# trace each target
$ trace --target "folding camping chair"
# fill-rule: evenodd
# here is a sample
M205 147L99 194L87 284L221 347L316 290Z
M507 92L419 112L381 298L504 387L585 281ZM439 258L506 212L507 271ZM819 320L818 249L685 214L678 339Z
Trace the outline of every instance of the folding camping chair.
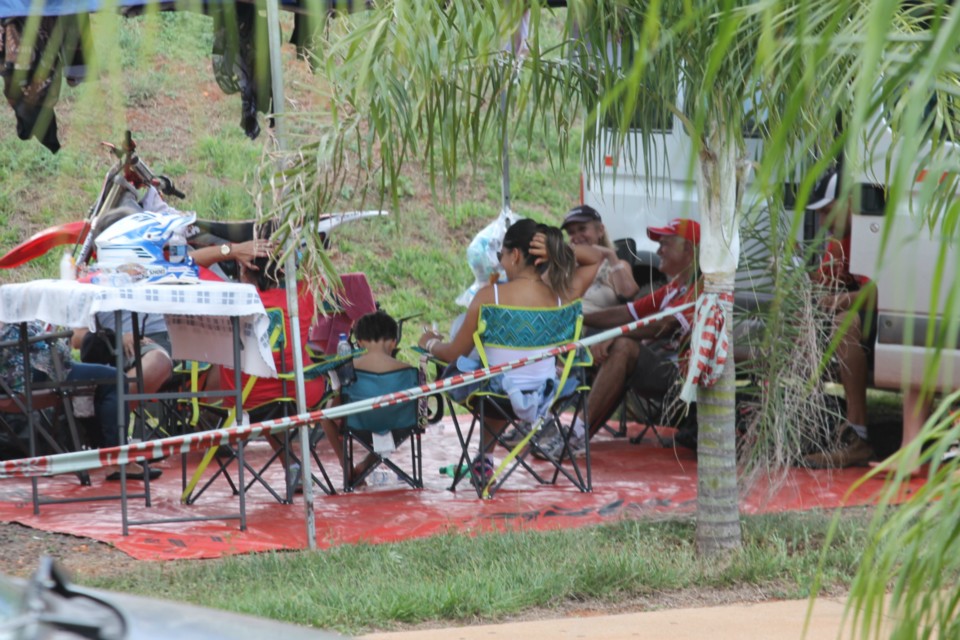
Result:
M315 359L320 360L335 355L338 337L340 333L350 334L354 322L362 316L376 311L377 307L372 290L364 273L347 273L341 275L342 288L333 291L337 305L324 304L324 312L309 328L308 350Z
M285 360L284 351L287 341L283 309L270 307L266 311L270 321L269 340L271 351L280 355L280 365L278 376L282 383L281 395L259 405L248 407L246 403L258 379L255 375L248 378L242 390L243 410L252 423L297 414L297 400L293 395L295 373L291 370ZM229 473L230 466L241 459L239 448L225 443L211 459L217 464L216 472L201 485L197 486L201 475L207 466L202 463L195 472L192 480L184 485L184 503L193 504L220 476L225 479L235 496L241 491ZM265 478L266 470L285 453L290 463L301 461L293 455L289 445L289 434L284 434L281 446L275 450L259 468L253 467L247 460L243 460L244 469L251 474L251 479L244 488L246 492L255 484L260 484L280 503L291 503L298 479L285 473L285 490L282 496ZM236 424L236 408L200 403L199 411L194 414L204 429L226 428ZM314 452L312 458L322 479L313 474L312 481L329 495L336 493L320 459ZM304 381L312 381L326 374L336 363L330 362L309 364L304 367ZM313 410L327 402L331 395L329 387L317 406L307 408ZM195 384L199 377L191 373L191 383ZM311 439L311 450L320 436ZM314 432L322 435L322 430L314 427ZM192 404L189 410L194 411Z
M18 422L25 421L28 434L28 445L20 448L25 457L39 456L38 437L47 450L55 454L79 450L84 446L73 409L73 399L83 396L92 396L97 382L88 380L67 383L65 365L53 343L72 337L72 331L45 333L30 336L21 328L19 340L0 342L0 349L14 347L18 349L25 362L29 361L31 344L47 343L54 369L52 380L34 382L31 375L25 376L23 391L16 390L0 376L0 425L9 432L15 442L20 442L16 426ZM44 498L40 496L37 477L31 477L33 512L38 515L41 504L59 504L107 499L123 499L124 495L66 498ZM148 478L143 493L127 494L126 498L144 498L146 506L150 506L150 489ZM76 472L82 486L91 486L88 471ZM67 432L63 433L62 422L67 425Z
M351 492L377 468L382 465L390 469L404 482L416 489L423 489L421 438L426 420L423 401L417 400L385 406L345 417L342 424L343 448L344 492ZM340 392L343 403L349 403L419 386L421 382L420 372L412 367L384 373L356 371L356 381L341 388ZM411 467L409 471L402 469L393 457L388 455L408 439L411 444ZM373 457L373 461L357 478L350 477L353 466L355 444L365 453ZM387 438L387 446L382 449L379 445L383 437Z
M641 431L629 440L631 444L640 444L648 432L652 432L660 446L669 446L670 441L664 438L659 429L664 426L673 427L677 416L672 417L673 400L665 398L661 395L650 395L641 393L629 387L625 393L620 409L619 424L620 431L625 435L627 431L627 422L631 414L643 425Z
M0 376L0 425L9 435L12 442L22 457L33 457L40 454L41 448L54 454L80 450L82 443L72 407L73 397L93 393L93 386L79 387L69 387L58 382L64 379L64 366L57 351L52 346L55 341L70 337L72 332L50 333L28 338L26 344L19 340L0 343L0 348L16 347L23 352L30 343L41 341L51 345L51 353L55 371L55 380L43 383L25 381L24 391L17 391ZM39 513L40 504L59 504L63 500L40 497L37 479L32 477L32 497L35 514ZM82 486L91 486L89 472L81 471L76 474ZM27 432L27 442L22 441L21 431ZM67 429L65 434L62 427L65 421Z
M463 477L469 477L479 497L491 497L516 469L521 468L541 484L555 484L561 474L582 492L592 491L589 444L587 438L583 461L577 459L569 445L578 418L588 425L586 399L589 388L583 381L583 368L588 362L574 349L555 359L562 369L556 393L543 422L555 423L564 444L558 458L541 449L535 432L515 446L505 442L503 434L511 425L523 429L507 395L492 391L487 380L460 402L448 393L447 398L462 450L457 469L468 469L458 473L450 489L455 489ZM560 307L533 309L491 305L481 305L474 342L484 367L489 366L486 349L499 348L537 352L578 340L582 326L582 311L580 301ZM503 446L510 452L491 478L487 478L482 456L491 442ZM470 411L472 421L465 433L454 410L453 402L457 402ZM527 457L534 450L552 466L552 474L542 474ZM480 465L473 465L469 450L475 432L479 433ZM487 419L507 422L505 428L498 432L490 430Z

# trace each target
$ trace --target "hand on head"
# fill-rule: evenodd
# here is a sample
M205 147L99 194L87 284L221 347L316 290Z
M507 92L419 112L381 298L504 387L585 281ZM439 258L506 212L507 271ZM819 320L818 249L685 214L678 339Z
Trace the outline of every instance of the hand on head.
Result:
M541 264L545 263L549 260L549 256L547 248L547 239L545 234L538 232L532 237L528 250L528 254L535 256L535 260L534 264L538 266Z

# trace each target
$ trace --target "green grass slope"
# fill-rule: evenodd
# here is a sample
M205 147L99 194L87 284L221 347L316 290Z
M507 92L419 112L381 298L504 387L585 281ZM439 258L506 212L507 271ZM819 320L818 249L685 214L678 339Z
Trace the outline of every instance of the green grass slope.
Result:
M270 131L263 119L260 139L249 141L240 127L240 96L222 93L211 71L212 20L186 11L127 19L96 17L98 65L92 71L90 80L74 88L64 85L56 110L62 149L53 155L35 140L17 140L12 109L0 107L0 251L5 252L34 233L49 226L82 218L90 208L113 158L99 142L120 142L126 129L132 130L140 155L154 171L171 176L187 198L172 205L210 219L239 219L255 217L256 171L270 145ZM465 167L454 197L433 197L423 166L407 165L399 207L388 216L343 226L334 233L331 257L339 272L365 271L382 306L396 316L424 313L424 319L445 325L460 311L453 299L473 281L464 254L471 237L499 213L501 200L501 175L495 147L478 167ZM557 222L579 196L579 175L575 156L560 158L555 139L538 139L532 147L519 140L511 148L513 211L547 222ZM292 44L283 47L287 108L296 127L298 115L314 118L323 108L318 78L311 75L307 63L296 59ZM60 251L17 269L0 272L0 280L8 282L55 276ZM345 188L340 195L344 209L379 206L369 193L365 203ZM285 42L293 25L284 19Z

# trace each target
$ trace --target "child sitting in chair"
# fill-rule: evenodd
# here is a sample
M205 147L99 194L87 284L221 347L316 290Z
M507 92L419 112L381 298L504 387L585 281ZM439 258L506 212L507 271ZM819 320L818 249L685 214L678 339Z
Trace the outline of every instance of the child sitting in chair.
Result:
M354 335L357 345L366 352L354 360L354 370L379 374L414 368L409 365L393 357L397 344L398 324L390 315L382 311L376 311L365 315L358 319L354 328ZM344 465L342 426L341 420L335 421L326 419L320 421L325 433L333 446L341 465ZM376 459L373 454L369 454L350 470L350 477L355 478L363 474ZM382 388L381 394L387 394L401 389Z

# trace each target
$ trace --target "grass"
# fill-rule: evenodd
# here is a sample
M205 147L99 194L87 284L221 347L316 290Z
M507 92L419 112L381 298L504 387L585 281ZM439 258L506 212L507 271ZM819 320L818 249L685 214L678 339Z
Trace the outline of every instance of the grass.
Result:
M712 592L749 589L753 598L807 598L822 553L825 590L845 589L853 575L862 546L862 532L868 521L868 512L855 509L846 514L829 549L822 548L832 514L819 512L744 517L744 549L723 563L704 563L693 546L693 523L686 521L630 521L566 531L487 534L472 536L453 534L391 544L338 546L319 552L273 553L236 557L200 564L194 562L148 565L121 577L86 579L90 586L178 600L354 634L376 629L431 622L458 623L498 620L533 610L554 613L580 607L609 608L609 604L673 594L694 602L698 593L709 602Z

